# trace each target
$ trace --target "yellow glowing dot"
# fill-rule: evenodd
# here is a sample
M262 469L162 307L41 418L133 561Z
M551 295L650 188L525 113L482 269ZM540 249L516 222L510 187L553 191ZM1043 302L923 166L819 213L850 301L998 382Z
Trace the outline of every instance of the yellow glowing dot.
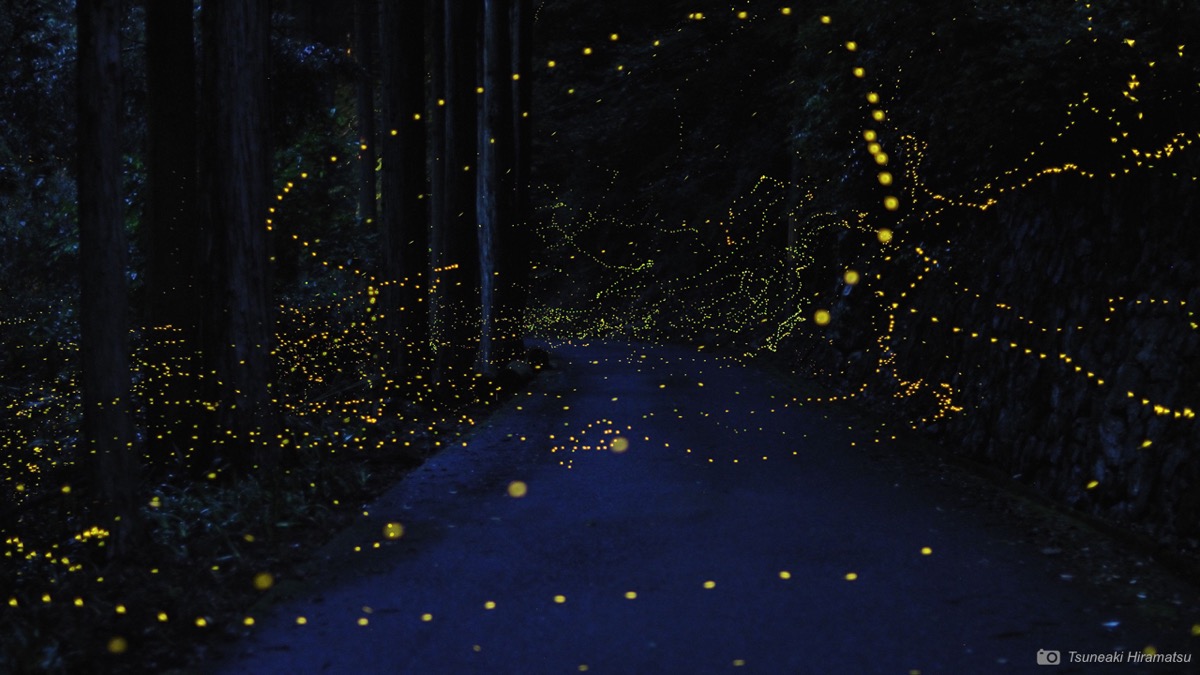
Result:
M731 663L735 667L744 667L745 665L745 660L741 659L736 659Z
M404 533L404 528L402 524L398 522L389 522L384 526L383 531L384 537L390 540L394 540L402 537Z
M737 18L743 20L747 19L748 17L748 12L744 11L739 11L737 14Z
M61 489L62 493L65 494L69 494L71 491L71 486L69 485L63 485Z
M366 626L370 623L367 617L361 617L357 619L357 625L360 626Z
M422 622L431 622L433 619L433 615L430 613L424 613L421 617Z
M888 196L884 198L884 204L885 208L889 211L894 211L898 209L900 205L899 199L893 196Z
M255 575L253 582L255 588L261 591L266 590L272 587L274 583L273 575L267 572L262 572Z
M824 15L820 17L820 23L827 25L831 23L831 17L827 15Z
M1192 636L1200 636L1200 622L1192 626L1190 631Z
M524 497L527 493L527 484L521 481L512 481L508 487L508 493L510 497L517 498Z
M109 640L107 647L108 651L113 654L122 654L126 652L128 648L127 640L123 637L119 636L115 636Z
M302 616L298 616L297 618L296 616L295 623L298 625L306 625L307 621L306 617Z
M855 41L849 41L845 43L845 48L849 51L853 52L857 50L858 46Z
M555 595L553 599L556 604L562 604L566 602L566 597L560 594L559 595Z
M813 318L815 323L819 326L825 326L829 324L831 319L830 312L824 309L819 309L814 314Z
M557 64L555 60L548 60L547 63L547 67L552 68L556 67Z
M255 618L248 616L243 618L243 625L248 626L253 626L255 623Z
M851 269L846 271L843 278L846 284L852 286L856 285L860 280L860 274L855 270Z
M792 14L792 9L789 7L784 7L780 10L783 15L787 16Z
M875 104L879 102L880 98L878 94L874 92L867 93L867 101L872 104Z
M862 67L855 67L852 71L855 77L859 78L863 78L865 75L865 69Z
M1099 485L1099 481L1095 480L1094 480L1087 482L1086 488L1089 489L1093 489Z
M338 157L336 156L331 156L330 158L330 162L334 162L335 164L338 160Z
M883 110L874 110L871 114L872 118L876 121L883 121L886 116Z
M706 589L711 589L715 588L715 581L710 580L703 582L703 587Z
M1147 655L1151 655L1152 656L1158 653L1156 647L1152 645L1148 645L1143 648L1142 652Z
M877 231L877 239L882 243L887 244L892 240L893 236L893 232L888 228L882 228Z
M609 37L610 40L615 42L619 40L619 34L615 33L612 33Z
M871 142L875 142L878 137L877 133L874 130L868 129L863 132L863 137L865 141Z
M397 129L394 129L390 130L390 135L392 136L396 136L398 135L398 131Z
M791 579L792 576L790 572L786 570L782 570L779 574L780 579L786 580Z
M1151 446L1152 445L1152 441L1147 439L1143 441L1140 447L1142 448L1146 448Z
M932 549L929 547L923 547L921 550L921 554L927 556L932 554Z
M118 604L114 609L117 614L125 614L127 611L126 607L122 604Z
M625 598L629 600L633 600L637 598L637 593L634 591L627 591L624 595Z
M169 618L166 612L159 612L157 615L157 620L160 622L167 622Z
M206 618L202 617L197 617L194 624L198 627L206 627L208 622Z
M496 608L496 603L493 601L489 600L484 603L484 608L487 610L492 610Z
M893 181L893 175L887 171L883 171L878 174L878 182L884 186L888 186L892 185Z
M593 51L591 47L585 47L583 50L583 54L586 55L590 55L594 52Z
M858 577L857 573L853 572L848 572L844 578L848 581L855 581Z
M613 453L623 453L629 448L629 442L626 438L618 436L612 440L610 447Z

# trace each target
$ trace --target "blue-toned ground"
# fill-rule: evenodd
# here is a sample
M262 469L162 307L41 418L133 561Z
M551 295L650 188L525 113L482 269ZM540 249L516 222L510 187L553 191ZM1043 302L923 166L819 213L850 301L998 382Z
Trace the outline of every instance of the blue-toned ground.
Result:
M804 404L794 385L765 371L687 348L596 344L555 347L557 368L491 418L464 446L444 450L365 510L360 522L323 549L304 582L281 581L270 593L279 601L256 616L248 637L199 669L224 673L847 673L958 673L1035 672L1038 649L1096 653L1187 650L1187 625L1163 629L1118 593L1102 592L1082 578L1071 554L1031 534L1028 527L988 511L982 496L893 459L907 451L898 443L877 445L878 435L834 407ZM1172 665L1067 665L1054 672L1188 672Z

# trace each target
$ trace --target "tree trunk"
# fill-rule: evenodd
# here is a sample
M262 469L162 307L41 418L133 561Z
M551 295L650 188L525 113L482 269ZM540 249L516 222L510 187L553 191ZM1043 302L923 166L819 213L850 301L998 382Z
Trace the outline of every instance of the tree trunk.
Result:
M210 387L206 398L216 409L214 448L218 458L240 465L271 466L278 460L277 422L270 395L273 319L269 299L267 243L265 226L269 177L266 120L268 21L267 0L206 0L202 15L205 111L200 176L209 288L205 313L205 350Z
M431 331L435 350L434 380L442 391L452 397L462 397L462 389L452 385L469 379L479 345L480 315L477 226L475 221L474 176L477 169L476 131L475 52L477 45L477 8L474 2L445 0L444 47L440 56L444 66L444 196L443 209L433 231L431 294L435 302L431 319Z
M78 0L76 7L78 23L78 160L77 173L81 274L80 322L82 366L83 434L86 461L94 467L95 496L105 519L100 524L113 532L113 555L128 553L136 543L138 462L133 445L129 409L131 382L128 334L127 245L125 236L121 187L120 132L121 101L120 30L120 0Z
M504 252L501 280L505 289L500 298L498 330L504 353L509 357L518 357L524 354L524 316L528 299L528 287L532 263L533 229L535 224L530 189L532 153L532 13L531 0L509 0L511 4L512 93L513 157L513 216L502 244Z
M433 371L437 370L437 357L442 337L441 323L443 295L437 284L439 275L435 268L439 259L443 257L439 252L443 249L446 217L446 128L445 105L446 88L445 47L445 0L428 0L426 6L428 18L429 92L427 110L428 122L427 147L430 190L429 216L429 266L426 272L427 326L429 333L429 352ZM432 373L434 382L440 379L436 373Z
M478 221L481 307L481 338L476 369L488 375L495 375L498 359L503 357L494 349L501 338L497 335L498 313L503 305L498 296L503 296L509 285L500 242L512 228L514 195L514 132L512 96L512 64L510 0L484 0L483 8L482 95L479 102L478 128L479 168L476 178L476 216Z
M195 369L188 360L197 357L199 341L194 311L200 298L194 254L199 244L196 217L196 119L195 62L191 0L157 0L146 4L147 137L148 141L146 223L148 242L148 315L149 371L147 375L149 436L161 452L180 451L191 444L193 416L188 414L197 397L196 382L190 378Z
M390 340L389 348L393 353L392 365L412 371L427 370L429 356L429 320L423 289L429 266L429 241L425 194L427 189L425 139L424 55L425 51L424 0L380 0L381 62L383 79L382 196L383 287L381 295L385 327Z
M363 224L373 224L376 218L376 154L375 150L376 136L374 97L374 44L377 13L373 0L354 0L354 47L355 59L358 66L357 94L356 98L359 129L359 199L358 212L359 222Z

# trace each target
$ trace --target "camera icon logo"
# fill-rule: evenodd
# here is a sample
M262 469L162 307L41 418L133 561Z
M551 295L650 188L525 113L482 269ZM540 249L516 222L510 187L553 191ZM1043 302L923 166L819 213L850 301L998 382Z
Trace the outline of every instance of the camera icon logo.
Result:
M1061 655L1059 650L1038 650L1036 654L1036 661L1037 665L1048 666L1056 666L1061 664Z

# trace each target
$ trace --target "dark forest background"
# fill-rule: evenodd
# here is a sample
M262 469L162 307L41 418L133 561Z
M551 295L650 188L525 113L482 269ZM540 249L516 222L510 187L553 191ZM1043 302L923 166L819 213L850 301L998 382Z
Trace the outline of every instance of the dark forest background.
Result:
M915 11L911 3L846 0L790 6L757 2L398 1L394 2L11 0L0 6L0 457L6 615L0 646L2 669L67 671L96 658L109 670L159 669L187 660L197 644L239 632L246 608L373 493L457 437L547 364L526 340L613 338L687 342L818 378L834 400L851 400L888 418L897 433L930 436L965 457L1137 536L1163 554L1188 559L1200 548L1197 388L1196 118L1200 77L1191 45L1200 11L1185 0L1062 2L956 0Z

